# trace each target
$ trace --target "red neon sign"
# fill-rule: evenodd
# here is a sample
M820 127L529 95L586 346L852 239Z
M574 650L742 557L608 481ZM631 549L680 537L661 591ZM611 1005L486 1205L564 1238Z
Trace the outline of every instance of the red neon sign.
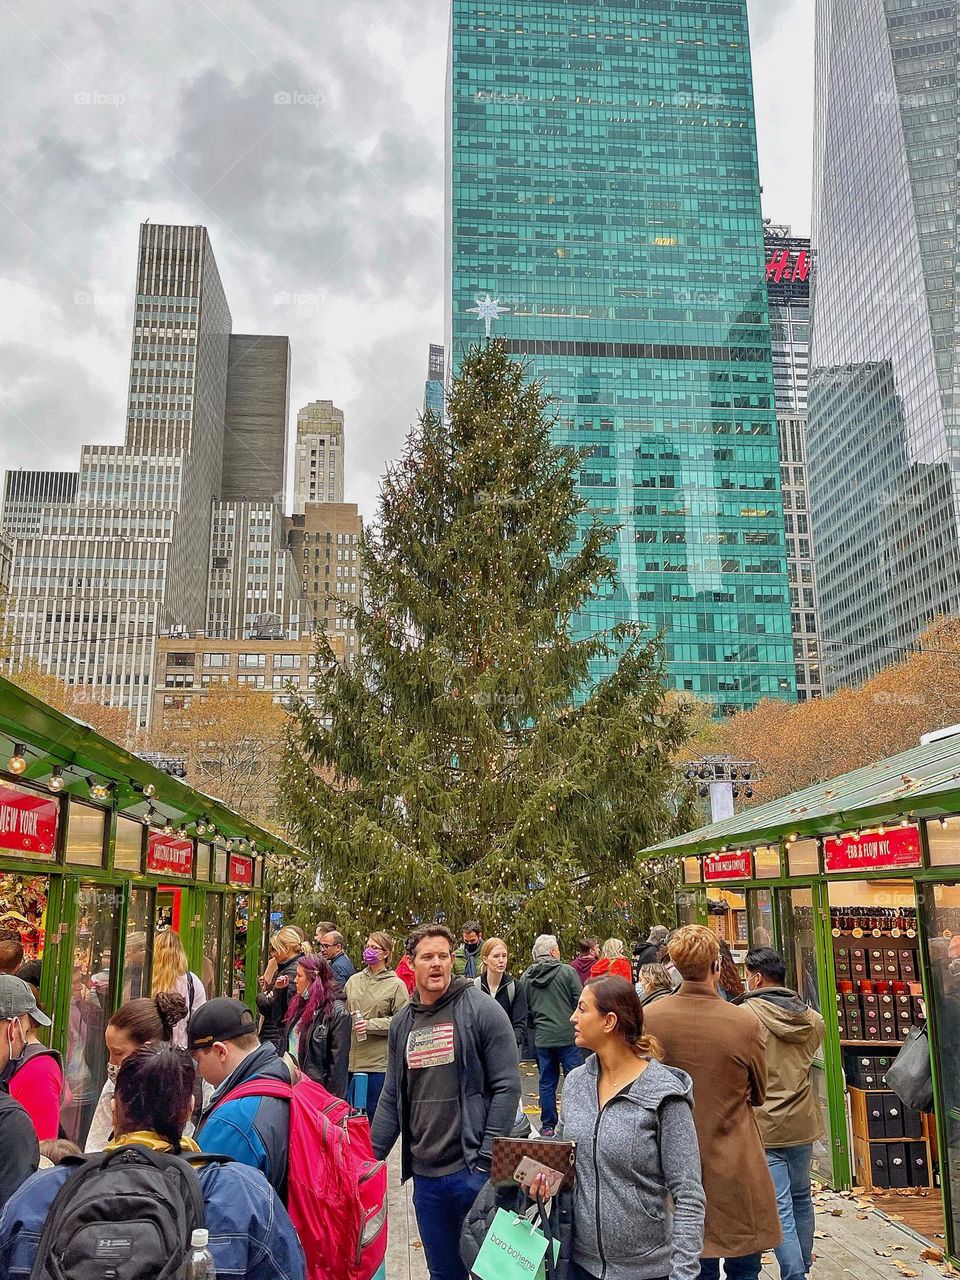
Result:
M779 283L786 281L802 282L808 280L809 270L809 254L802 250L796 252L795 260L791 269L792 250L787 249L775 250L768 259L766 265L766 276L767 282Z
M229 859L228 879L232 883L253 886L253 862L251 858L230 854Z
M180 839L157 832L150 832L147 859L147 871L159 874L191 875L193 871L193 846L190 840Z
M29 853L35 856L53 857L55 852L59 807L57 800L5 784L0 784L0 849L17 853Z
M734 851L709 855L703 859L704 882L710 882L749 879L751 875L751 850L734 850Z
M859 836L829 836L824 842L824 865L826 871L851 871L900 867L916 867L921 865L920 833L916 826L899 826L884 832L869 832Z

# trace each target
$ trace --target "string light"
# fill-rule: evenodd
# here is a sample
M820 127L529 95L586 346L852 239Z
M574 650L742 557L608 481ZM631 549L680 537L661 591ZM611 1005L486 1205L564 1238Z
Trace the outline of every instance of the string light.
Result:
M59 765L55 765L52 770L50 778L47 783L48 789L52 792L57 793L62 792L66 784L66 780L63 775L63 767Z
M7 768L11 774L20 775L27 769L26 748L24 744L15 744L13 755L8 759Z

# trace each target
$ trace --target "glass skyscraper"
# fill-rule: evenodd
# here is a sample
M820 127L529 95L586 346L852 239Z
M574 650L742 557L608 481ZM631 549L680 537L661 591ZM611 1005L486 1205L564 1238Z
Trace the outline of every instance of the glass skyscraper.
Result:
M960 553L957 530L960 435L956 398L958 374L957 253L957 0L918 5L911 0L818 0L813 245L815 259L808 440L814 539L819 578L823 650L830 687L858 682L905 654L933 615L960 613Z
M488 335L505 337L510 354L525 359L558 403L557 441L588 450L579 481L591 509L620 530L612 549L619 565L620 587L592 603L576 625L581 634L634 618L664 632L671 683L732 713L766 696L796 696L765 277L746 0L621 0L603 5L582 0L452 0L447 137L447 352L455 365L469 346Z

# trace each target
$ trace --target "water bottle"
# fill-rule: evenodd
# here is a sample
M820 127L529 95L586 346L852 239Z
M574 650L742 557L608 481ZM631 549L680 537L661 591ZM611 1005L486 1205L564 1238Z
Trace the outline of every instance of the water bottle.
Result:
M190 1244L191 1255L189 1260L188 1273L188 1280L216 1280L216 1271L213 1258L207 1246L209 1238L207 1229L197 1229L192 1232Z
M363 1013L359 1010L355 1010L352 1015L355 1024L363 1020ZM356 1037L358 1041L365 1041L367 1037L366 1029L361 1033L355 1031Z

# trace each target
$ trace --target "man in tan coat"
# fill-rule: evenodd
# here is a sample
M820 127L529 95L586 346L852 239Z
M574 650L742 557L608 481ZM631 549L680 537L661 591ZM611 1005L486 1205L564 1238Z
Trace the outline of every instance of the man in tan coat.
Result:
M756 1116L777 1195L784 1241L776 1250L781 1280L804 1280L812 1265L815 1211L812 1198L811 1175L813 1144L822 1132L821 1113L812 1078L812 1061L824 1039L824 1022L819 1013L807 1007L797 994L785 986L786 968L783 958L769 947L752 949L746 957L747 991L736 1003L753 1013L767 1032L766 1055L768 1082L766 1097Z
M765 1033L757 1018L747 1010L733 1007L716 993L721 964L716 934L701 926L684 926L671 935L668 952L683 981L677 993L644 1008L644 1030L660 1042L666 1063L686 1071L693 1079L694 1111L707 1204L700 1280L718 1280L720 1261L723 1257L727 1280L758 1280L763 1251L779 1245L782 1239L775 1192L752 1107L763 1104L766 1091Z

